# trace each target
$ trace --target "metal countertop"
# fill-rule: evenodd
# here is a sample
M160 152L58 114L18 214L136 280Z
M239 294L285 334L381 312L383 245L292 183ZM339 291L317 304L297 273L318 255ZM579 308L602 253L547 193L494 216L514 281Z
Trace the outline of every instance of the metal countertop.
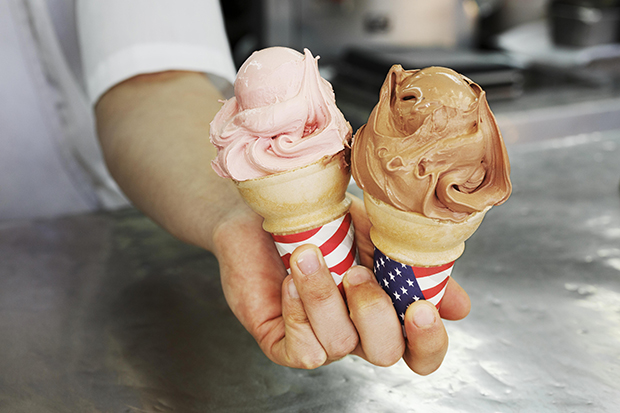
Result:
M475 235L467 242L465 254L456 262L453 275L471 295L473 307L470 316L460 322L446 322L452 343L444 363L436 373L424 378L411 373L402 362L390 368L377 368L353 356L310 372L286 368L272 364L231 314L221 292L216 261L211 254L178 242L135 211L67 217L61 219L0 223L0 413L64 412L393 412L397 411L444 412L612 412L620 402L620 130L509 147L514 192L507 204L492 209Z

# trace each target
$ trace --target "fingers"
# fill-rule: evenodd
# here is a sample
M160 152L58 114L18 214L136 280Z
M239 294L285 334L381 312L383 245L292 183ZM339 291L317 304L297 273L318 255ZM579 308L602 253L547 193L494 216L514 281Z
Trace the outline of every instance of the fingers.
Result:
M405 354L403 358L409 367L415 372L421 375L427 375L435 371L441 364L444 358L448 348L448 337L437 310L433 304L423 299L412 304L407 310L405 316L405 326L407 337L407 344Z
M357 266L351 268L344 277L343 281L350 312L350 316L359 333L360 345L353 353L376 365L383 366L389 366L397 362L403 355L405 348L405 344L400 323L397 314L389 297L377 283L372 272L365 267Z
M471 302L469 296L461 286L452 278L450 278L446 288L446 290L439 314L440 312L442 318L450 320L459 320L464 318L468 315L471 308Z
M343 281L351 317L359 333L360 345L353 353L376 365L387 366L394 364L402 357L411 369L418 374L426 375L435 371L442 363L448 348L448 337L438 312L433 304L427 301L418 301L410 306L405 315L406 342L403 337L401 325L392 303L388 296L374 279L374 275L365 267L358 266L350 269L345 276ZM469 298L455 281L451 293L443 300L454 298L462 302L449 307L447 313L451 315L464 317L469 310Z
M335 360L343 357L355 349L358 343L358 337L357 332L349 316L349 312L342 296L334 282L330 272L325 263L319 249L313 245L304 245L297 248L290 257L291 269L291 274L299 296L298 302L303 306L311 330L326 353L327 360ZM300 317L296 318L290 317L284 322L294 324L303 324L307 322ZM292 325L287 328L297 328ZM302 330L308 334L307 329Z
M434 305L427 301L419 301L412 304L407 310L405 317L405 327L407 335L407 349L403 358L410 368L418 374L427 375L437 370L443 361L447 351L449 342L447 333L441 319L458 320L467 316L472 306L468 295L454 279L450 278L447 287L442 303L441 310L438 312Z
M322 365L326 362L328 357L326 352L315 335L294 282L290 276L284 280L282 291L282 318L284 322L284 338L277 343L274 349L277 361L287 366L308 369L313 369Z

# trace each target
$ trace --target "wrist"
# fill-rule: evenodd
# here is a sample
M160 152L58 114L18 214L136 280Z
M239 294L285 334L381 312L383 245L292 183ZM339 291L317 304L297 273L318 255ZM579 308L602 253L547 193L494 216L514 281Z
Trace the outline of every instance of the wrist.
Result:
M238 197L238 201L234 203L230 203L227 207L220 209L220 213L215 218L210 232L211 236L204 248L212 252L219 259L223 250L228 246L228 244L235 241L230 238L242 233L247 234L259 232L262 233L262 223L263 219L244 203L241 197L237 193Z

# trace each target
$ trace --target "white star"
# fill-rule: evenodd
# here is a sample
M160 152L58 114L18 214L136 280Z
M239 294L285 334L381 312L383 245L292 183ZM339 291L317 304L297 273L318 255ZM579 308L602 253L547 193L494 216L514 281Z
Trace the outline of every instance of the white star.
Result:
M390 258L386 256L386 260L388 261L392 260Z
M408 279L406 281L410 287L413 287L414 286L414 282L412 280Z
M402 263L401 262L401 266L404 268L408 267L407 266L406 264Z
M395 271L398 276L401 276L401 271L397 268L396 267Z
M385 264L385 263L382 257L380 260L380 266L384 266Z
M406 288L402 287L401 286L401 290L403 294L407 294L408 296L408 290Z
M384 285L387 287L389 287L389 281L388 283L387 279L383 279Z
M418 301L421 299L419 297L415 296L413 297L414 301Z
M394 297L398 300L400 300L400 294L399 294L396 292L394 292Z
M394 274L390 272L389 275L391 280L394 281L395 279L395 278Z
M400 314L401 319L403 319L404 321L405 315L404 313L403 313Z

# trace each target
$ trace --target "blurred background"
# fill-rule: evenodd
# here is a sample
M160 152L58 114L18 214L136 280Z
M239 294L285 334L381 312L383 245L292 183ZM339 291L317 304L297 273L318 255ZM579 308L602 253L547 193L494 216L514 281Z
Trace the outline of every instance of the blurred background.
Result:
M237 67L256 49L278 44L301 50L306 47L319 56L322 74L333 84L339 106L355 130L365 122L378 97L378 91L390 66L398 62L408 70L436 65L452 67L484 87L508 144L618 128L620 124L620 101L616 101L620 71L619 19L620 15L619 0L437 0L431 1L385 0L228 0L221 2L226 19L228 33Z
M507 145L620 129L620 0L221 0L228 37L237 68L255 50L280 44L302 51L306 47L321 58L319 68L335 89L337 104L355 131L365 123L378 98L378 91L390 67L397 62L409 70L435 65L447 66L467 76L484 88ZM101 209L114 209L127 205L103 165L92 123L91 108L83 96L83 76L73 0L13 0L0 3L0 58L5 64L0 66L0 108L0 221L57 216ZM7 203L5 199L21 200Z

